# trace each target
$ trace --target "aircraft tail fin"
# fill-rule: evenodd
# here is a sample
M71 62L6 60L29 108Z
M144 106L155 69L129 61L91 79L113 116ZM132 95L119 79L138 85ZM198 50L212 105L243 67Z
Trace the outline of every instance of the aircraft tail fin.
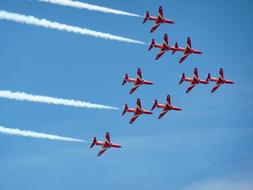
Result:
M126 103L123 111L122 113L122 117L128 110L128 105Z
M124 79L122 83L122 86L127 82L128 78L128 74L126 73L124 77Z
M154 110L157 106L158 108L158 102L156 98L151 109L152 110Z
M153 37L150 44L150 45L148 49L149 52L155 45L155 41Z
M181 79L179 83L179 85L182 84L183 81L185 81L185 77L186 79L185 74L186 73L183 73Z
M96 137L94 137L91 145L90 146L91 149L97 142Z
M144 19L143 22L144 23L148 20L150 16L149 11L147 11Z
M174 48L178 48L178 43L176 41ZM176 49L172 51L172 53L173 55L176 51Z

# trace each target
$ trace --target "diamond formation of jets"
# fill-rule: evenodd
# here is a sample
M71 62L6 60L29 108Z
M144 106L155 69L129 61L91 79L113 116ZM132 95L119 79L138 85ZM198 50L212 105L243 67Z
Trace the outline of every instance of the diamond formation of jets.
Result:
M183 73L181 79L179 83L179 85L183 83L184 81L189 82L190 82L190 85L187 90L186 93L188 93L198 84L208 84L208 80L207 79L205 80L201 80L198 75L198 69L196 68L194 68L194 74L192 78L189 78L185 76L185 73Z
M163 15L163 10L162 6L160 6L158 11L158 15L157 17L153 16L150 16L149 11L147 11L144 19L143 22L144 23L148 20L150 20L155 21L155 25L152 27L150 31L151 33L155 31L161 24L166 23L170 24L174 24L174 21L166 19Z
M139 98L137 99L136 108L128 108L128 106L126 103L124 109L122 113L122 117L126 112L130 112L134 113L134 114L131 119L130 122L131 125L140 115L147 114L152 114L152 112L147 110L143 109L141 105L141 101Z
M158 118L159 119L160 119L169 111L173 110L177 111L181 111L182 109L178 107L176 107L171 104L171 100L170 95L167 95L166 99L166 103L164 104L159 104L156 98L151 109L152 110L154 110L156 108L162 108L163 110L160 114Z
M96 137L93 138L92 143L90 146L91 149L94 145L100 146L102 147L97 156L99 157L100 156L109 148L119 148L123 147L119 144L112 143L110 140L110 133L108 132L106 132L105 140L104 142L100 141L97 141Z
M153 85L153 82L145 80L142 77L142 72L140 68L138 68L137 71L137 77L135 78L129 78L127 73L126 73L122 84L123 86L126 82L133 83L134 83L134 87L130 90L130 94L133 94L138 87L142 85Z
M156 44L154 38L153 38L151 42L148 50L150 50L154 47L155 48L159 48L160 50L160 51L157 55L155 59L157 60L161 58L164 53L168 51L172 51L172 55L173 54L176 52L184 52L183 56L180 59L179 63L183 63L183 62L189 55L194 54L202 54L202 52L198 50L192 48L191 38L189 36L187 39L187 44L186 48L180 47L179 48L177 41L174 46L169 45L168 40L168 35L166 34L164 34L164 40L163 44Z
M209 72L208 75L207 80L212 82L216 82L216 84L214 88L212 89L211 93L214 93L221 85L226 84L234 84L234 81L225 79L224 76L223 68L220 68L219 73L219 77L217 78L211 77L211 75Z

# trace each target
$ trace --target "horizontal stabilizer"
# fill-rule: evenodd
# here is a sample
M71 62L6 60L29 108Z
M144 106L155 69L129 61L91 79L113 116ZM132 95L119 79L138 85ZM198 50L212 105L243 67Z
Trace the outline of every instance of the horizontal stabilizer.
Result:
M149 51L155 46L155 42L154 37L151 41L150 46L149 45L148 51Z
M91 149L97 142L96 137L94 137L91 145L90 146Z
M179 85L182 84L183 81L185 81L185 77L186 79L185 74L186 73L183 73L181 79L179 83Z
M149 18L151 16L149 15L149 11L147 11L143 21L144 24Z
M127 82L128 78L128 74L126 73L123 81L122 84L123 85Z
M154 110L157 106L158 108L158 102L156 98L151 109L152 110Z
M176 41L174 48L175 48L172 52L173 55L177 50L175 50L179 47L177 42Z
M128 110L128 105L126 103L123 111L122 113L122 117Z

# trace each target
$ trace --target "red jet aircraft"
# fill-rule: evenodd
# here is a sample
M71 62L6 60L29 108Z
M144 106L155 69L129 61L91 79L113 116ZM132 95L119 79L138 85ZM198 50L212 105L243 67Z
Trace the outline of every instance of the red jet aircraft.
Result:
M201 84L208 84L208 80L207 79L205 80L201 80L198 75L198 69L196 68L195 67L194 72L193 78L189 78L185 76L185 73L182 74L182 77L179 83L179 85L182 84L183 81L186 81L191 83L191 84L188 88L186 92L187 93L188 93L196 86L194 85Z
M102 147L102 148L99 152L97 156L99 157L100 156L109 148L121 148L121 145L119 144L112 143L110 140L110 134L111 133L107 132L106 133L105 139L106 138L104 142L100 141L97 141L96 137L94 137L92 143L90 147L91 149L94 145L98 145Z
M173 110L180 111L183 109L174 106L170 104L172 103L171 102L170 95L167 95L166 102L166 104L159 104L157 100L155 100L153 105L151 109L152 110L154 110L156 108L163 108L163 110L160 114L158 118L159 119L161 119L168 111Z
M155 21L155 25L152 28L150 32L152 33L153 32L160 26L160 24L166 23L171 24L175 23L174 22L174 21L166 19L165 17L164 19L163 13L163 9L161 5L159 8L159 11L157 12L159 12L157 17L153 16L150 16L149 11L147 11L144 19L143 22L144 23L148 20L150 20Z
M157 55L155 59L157 60L167 51L171 50L172 51L172 55L173 54L177 51L178 45L176 42L175 46L173 46L169 45L168 40L168 36L165 32L164 36L164 40L163 44L156 44L154 38L152 40L149 47L148 51L150 51L153 47L155 48L159 48L160 50L160 51Z
M159 48L160 50L160 51L157 55L155 59L157 60L167 51L172 51L172 54L179 51L184 52L184 54L181 58L179 62L180 63L181 63L191 54L202 54L202 52L198 50L192 48L191 44L191 40L189 36L187 39L187 47L185 48L179 47L177 41L174 46L169 45L168 40L168 35L166 34L164 34L164 40L163 44L156 44L154 39L152 39L148 50L150 50L154 47L155 48Z
M207 80L209 81L216 82L216 86L212 89L211 93L215 92L222 84L234 84L234 81L225 79L224 77L223 68L220 68L219 73L220 76L218 78L214 78L210 76L212 75L209 73L208 74Z
M131 118L130 123L131 125L140 115L147 114L151 114L153 113L147 110L144 110L141 105L141 101L138 97L137 102L136 108L128 108L128 106L126 103L124 109L122 113L122 117L126 112L130 112L134 113L133 117Z
M123 85L127 82L134 83L134 87L130 90L130 94L133 94L137 88L141 85L153 85L153 82L142 79L142 73L140 68L138 68L137 73L137 77L135 78L129 78L127 72L125 75L122 85Z
M181 58L179 62L180 63L181 63L191 54L202 54L202 52L198 50L192 48L191 40L189 36L187 39L187 44L186 48L182 48L177 46L177 43L175 47L177 50L175 51L183 51L184 53L184 54Z

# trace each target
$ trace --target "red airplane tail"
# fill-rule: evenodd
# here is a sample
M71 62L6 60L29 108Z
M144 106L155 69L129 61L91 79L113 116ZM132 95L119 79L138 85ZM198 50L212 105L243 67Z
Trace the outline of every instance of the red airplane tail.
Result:
M157 106L158 108L158 102L156 98L151 109L152 110L154 110Z
M151 41L150 46L149 45L148 51L149 51L155 46L155 42L154 37Z
M179 47L177 42L176 41L174 48L177 48ZM173 55L176 51L176 49L174 49L172 52Z
M182 84L183 81L185 81L185 77L186 79L185 74L186 73L183 73L181 79L179 83L179 85Z
M94 137L91 145L90 146L91 149L97 142L96 137Z
M128 105L126 103L123 111L122 113L122 117L128 110Z
M128 74L126 73L123 81L122 84L123 85L127 82L128 78Z
M149 11L147 11L144 19L143 22L144 23L148 20L150 16Z

